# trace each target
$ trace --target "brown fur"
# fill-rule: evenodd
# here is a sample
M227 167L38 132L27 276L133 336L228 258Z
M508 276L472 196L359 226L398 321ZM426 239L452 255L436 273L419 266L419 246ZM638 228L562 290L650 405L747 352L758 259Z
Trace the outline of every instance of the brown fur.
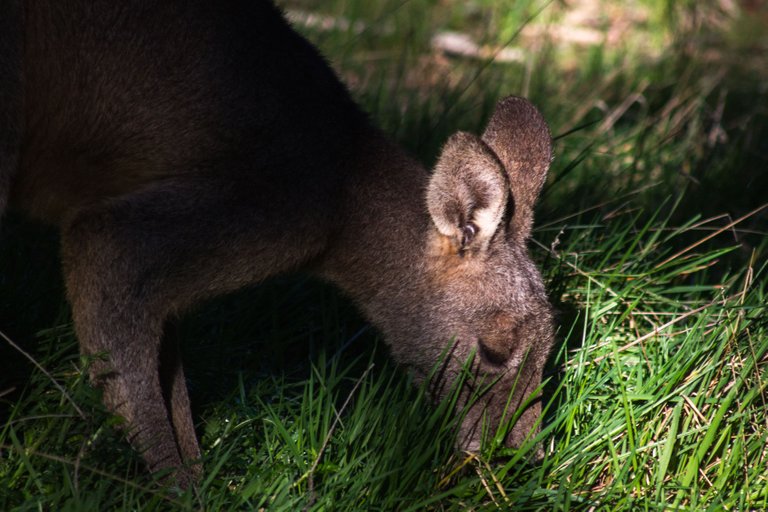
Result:
M142 452L151 471L172 467L180 484L187 485L199 475L200 465L186 466L200 457L180 361L174 347L163 342L164 321L199 301L300 267L341 287L384 334L396 359L427 375L451 339L455 340L434 389L438 399L475 351L472 368L478 381L497 383L469 410L458 438L461 448L478 449L483 419L493 428L516 409L541 382L542 368L552 345L552 316L539 273L526 253L533 208L551 160L551 140L545 121L530 103L514 96L501 101L482 138L460 132L449 139L432 176L370 124L314 48L289 28L273 5L265 1L27 0L21 3L4 0L0 36L0 209L7 195L11 205L60 228L65 279L82 352L108 356L92 365L92 379L103 388L106 406L127 420L129 440ZM537 425L541 405L535 400L510 432L507 444L518 446Z

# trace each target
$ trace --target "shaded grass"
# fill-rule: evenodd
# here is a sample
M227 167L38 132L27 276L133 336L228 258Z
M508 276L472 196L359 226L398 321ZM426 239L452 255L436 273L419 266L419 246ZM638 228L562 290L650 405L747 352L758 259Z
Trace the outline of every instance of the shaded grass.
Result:
M79 359L54 260L31 260L41 239L53 253L52 236L12 219L3 222L1 329L28 348L66 392L59 390L45 374L28 368L15 393L5 394L0 442L0 509L78 510L131 509L409 510L768 509L766 394L768 350L766 327L766 210L755 211L766 202L768 93L749 63L730 54L731 29L708 26L706 10L690 23L694 3L649 2L657 53L643 54L608 46L564 50L551 40L525 40L520 31L527 24L559 22L565 13L548 11L529 22L529 16L545 3L521 2L515 11L473 11L461 2L438 9L416 2L330 2L325 12L368 23L363 32L303 30L327 53L379 124L427 162L433 161L443 140L456 129L479 131L498 97L522 93L537 102L554 130L557 156L540 207L532 251L542 266L553 301L560 312L560 345L548 372L546 422L539 438L547 454L541 464L526 463L535 446L509 452L489 446L479 455L454 453L449 404L431 405L402 368L392 368L375 334L334 291L301 277L277 280L201 307L174 327L185 342L185 360L205 456L206 480L196 493L181 494L159 489L121 437L118 419L108 416L84 376L88 362ZM433 29L444 25L473 34L489 33L487 43L531 45L527 61L504 66L440 57L428 48ZM739 40L737 50L760 43ZM317 8L306 1L291 6Z

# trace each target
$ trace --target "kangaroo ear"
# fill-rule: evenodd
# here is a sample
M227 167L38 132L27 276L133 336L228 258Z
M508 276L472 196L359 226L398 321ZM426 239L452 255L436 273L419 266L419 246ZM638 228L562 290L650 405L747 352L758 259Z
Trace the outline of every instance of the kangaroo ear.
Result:
M465 132L458 132L450 137L443 148L427 190L427 205L432 219L439 233L447 237L455 250L462 251L470 249L474 251L484 251L502 219L508 199L508 179L503 167L496 156L479 137Z
M519 240L527 239L530 235L533 223L533 208L543 185L552 159L552 142L548 126L539 111L527 99L511 96L499 102L482 137L483 141L492 149L505 168L508 175L512 196L513 210L510 225L511 236Z

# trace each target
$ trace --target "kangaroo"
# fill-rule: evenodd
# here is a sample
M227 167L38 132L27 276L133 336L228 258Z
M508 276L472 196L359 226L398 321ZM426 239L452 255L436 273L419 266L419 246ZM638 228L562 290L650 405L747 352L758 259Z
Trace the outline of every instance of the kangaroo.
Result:
M464 398L482 381L488 389L466 410L457 434L457 446L478 451L485 430L500 428L523 403L528 405L505 438L506 445L519 446L537 427L542 406L533 394L540 386L543 366L553 344L553 317L541 277L527 253L535 203L552 159L551 137L546 123L533 104L517 96L500 100L482 136L459 132L448 139L431 174L372 125L316 49L292 29L271 1L3 0L0 21L0 208L6 205L59 228L65 283L81 352L95 357L90 370L93 384L102 388L106 407L125 419L126 437L143 456L150 471L169 470L180 486L194 485L202 470L183 369L176 347L163 339L164 322L201 301L299 268L333 284L353 299L372 324L382 331L395 360L411 367L422 380L444 358L433 389L436 400L443 396L468 362L475 380L465 383Z

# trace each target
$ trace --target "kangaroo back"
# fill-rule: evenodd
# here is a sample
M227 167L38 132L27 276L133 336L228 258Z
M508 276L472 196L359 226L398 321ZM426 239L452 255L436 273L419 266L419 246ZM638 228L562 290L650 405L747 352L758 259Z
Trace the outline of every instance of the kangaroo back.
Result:
M0 216L1 218L7 204L11 179L18 166L19 144L22 128L23 94L22 82L21 61L23 50L23 13L21 0L3 0L0 4L0 69Z

